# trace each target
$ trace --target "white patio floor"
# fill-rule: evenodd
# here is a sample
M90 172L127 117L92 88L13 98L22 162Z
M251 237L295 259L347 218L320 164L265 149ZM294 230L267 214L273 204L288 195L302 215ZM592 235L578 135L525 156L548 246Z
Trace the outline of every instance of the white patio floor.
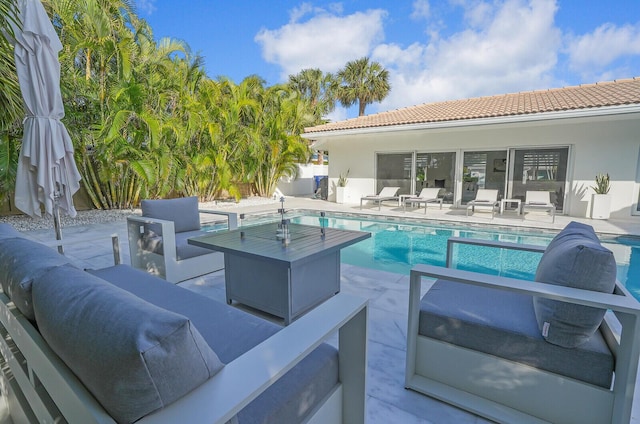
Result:
M342 291L355 294L370 299L367 392L367 423L378 424L394 422L447 424L452 423L484 423L488 421L456 408L403 388L404 374L409 276L384 272L342 264ZM360 211L359 206L343 205L317 200L295 198L286 200L286 209L303 209L362 213L419 219L431 219L501 225L529 226L536 228L562 229L572 218L558 216L553 225L548 215L528 215L524 222L514 212L491 220L489 213L477 213L472 217L466 218L464 209L453 210L429 208L426 218L422 210L405 213L391 202L378 213L377 208L364 208ZM123 263L129 263L126 229L126 223L121 222L88 226L68 226L63 229L64 239L71 243L65 249L65 254L83 266L98 268L113 265L113 259L109 237L114 233L119 235ZM182 282L180 285L224 303L224 271ZM593 225L597 231L611 233L640 234L640 227L631 221L594 221L586 219L580 221ZM232 208L240 213L276 212L280 204L240 207L233 205L218 204L218 208L228 210ZM27 232L30 236L43 241L54 240L53 229ZM640 417L636 408L631 423L640 424ZM640 394L636 393L636 405L640 404ZM85 239L95 240L78 243L73 242Z

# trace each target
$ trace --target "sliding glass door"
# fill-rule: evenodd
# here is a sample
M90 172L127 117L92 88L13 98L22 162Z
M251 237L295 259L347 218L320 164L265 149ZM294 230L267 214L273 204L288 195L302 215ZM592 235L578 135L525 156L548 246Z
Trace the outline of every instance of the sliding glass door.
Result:
M390 186L395 187L400 187L398 194L411 194L413 153L377 153L376 180L376 193L380 192L382 188Z
M633 206L632 211L632 215L640 215L640 153L639 151L638 158L636 168L635 189L636 197L636 201Z
M556 210L563 211L566 184L568 155L568 147L557 148L513 149L511 153L512 170L509 183L511 193L510 197L515 198L525 199L526 191L551 191L551 202L556 205Z
M477 189L498 189L498 199L504 197L505 190L506 174L507 150L499 150L497 151L474 151L464 152L463 159L463 174L461 204L466 204L470 201L476 199Z
M550 191L552 200L558 211L563 212L566 184L569 147L537 148L532 147L503 150L471 151L462 152L462 179L456 187L457 159L457 152L422 152L376 153L376 193L388 186L400 187L398 194L418 194L424 188L436 187L441 189L439 196L443 198L445 203L454 203L455 192L461 189L460 203L464 205L476 198L478 189L498 189L498 199L509 198L525 200L526 191ZM640 192L635 212L640 214ZM638 179L640 182L640 157L638 163Z
M422 188L441 188L439 195L443 198L443 203L453 203L455 188L455 176L456 152L440 152L436 153L416 153L416 174L415 193L419 194Z

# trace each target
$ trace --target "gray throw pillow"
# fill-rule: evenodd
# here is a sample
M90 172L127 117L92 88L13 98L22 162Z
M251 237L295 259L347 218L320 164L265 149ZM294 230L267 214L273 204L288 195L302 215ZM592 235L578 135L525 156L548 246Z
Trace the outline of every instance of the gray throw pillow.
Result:
M141 203L142 216L160 219L164 220L173 221L176 233L201 229L198 208L198 200L196 196L188 197L172 199L148 200L143 200ZM162 235L161 229L157 226L151 226L149 229L157 234Z
M616 275L616 263L612 252L601 245L592 227L581 223L571 222L554 238L546 249L537 268L535 280L540 282L601 292L612 293L615 287ZM599 327L606 311L602 309L572 304L564 302L534 297L533 302L538 325L543 336L550 343L569 348L577 347L586 342Z
M24 316L33 321L35 319L32 302L32 283L35 278L53 268L71 263L68 259L54 250L37 242L24 238L12 238L0 239L0 284L4 293L9 297Z
M110 415L119 423L130 423L170 404L199 386L220 371L223 365L187 317L154 305L93 275L69 266L64 266L52 270L36 279L33 284L33 297L36 322L43 337L54 351L75 374Z

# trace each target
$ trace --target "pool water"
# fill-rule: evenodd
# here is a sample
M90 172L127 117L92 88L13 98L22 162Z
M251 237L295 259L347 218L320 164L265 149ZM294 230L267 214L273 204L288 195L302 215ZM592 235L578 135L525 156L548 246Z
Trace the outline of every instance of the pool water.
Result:
M371 238L341 250L341 262L363 267L404 274L408 274L411 268L417 264L426 264L444 266L448 239L452 237L459 237L503 241L546 246L556 233L537 230L535 233L522 229L475 227L467 227L459 225L428 225L413 223L409 224L396 222L364 220L338 217L329 217L307 216L292 217L291 222L303 224L320 226L322 221L328 227L371 232ZM533 280L537 264L542 254L464 245L459 245L454 251L454 261L456 268L529 280ZM640 238L628 236L616 237L600 236L602 243L613 252L616 259L618 279L633 293L636 298L640 299Z

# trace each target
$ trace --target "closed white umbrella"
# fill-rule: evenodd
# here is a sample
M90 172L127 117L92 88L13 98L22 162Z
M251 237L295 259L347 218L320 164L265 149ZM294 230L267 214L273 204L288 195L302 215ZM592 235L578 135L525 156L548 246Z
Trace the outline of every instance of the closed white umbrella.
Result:
M79 189L80 176L73 157L73 146L69 135L61 120L64 116L64 110L60 88L60 66L58 55L62 45L47 14L39 0L18 0L22 28L14 28L14 51L16 68L26 111L23 139L17 170L15 194L15 205L29 216L41 216L41 204L47 216L53 216L57 237L60 238L59 219L58 209L72 217L76 216L72 195Z

